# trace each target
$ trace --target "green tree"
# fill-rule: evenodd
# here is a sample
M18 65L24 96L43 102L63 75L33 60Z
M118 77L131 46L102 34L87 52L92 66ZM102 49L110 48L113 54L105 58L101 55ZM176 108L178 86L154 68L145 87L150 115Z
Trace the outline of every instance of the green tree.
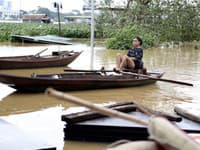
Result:
M101 29L101 33L105 33L107 31L107 27L112 28L111 32L112 34L103 34L101 35L116 38L117 34L113 34L120 32L120 29L129 28L129 26L134 26L140 30L141 28L147 32L153 33L154 37L159 37L160 42L165 41L185 41L200 40L200 1L194 0L126 0L124 4L124 9L118 10L111 9L111 7L109 6L113 6L113 0L104 0L102 3L102 7L110 8L102 11L101 15L97 19L97 27ZM152 37L148 40L153 40L152 43L156 43ZM143 33L137 33L144 37ZM114 32L113 29L117 29Z

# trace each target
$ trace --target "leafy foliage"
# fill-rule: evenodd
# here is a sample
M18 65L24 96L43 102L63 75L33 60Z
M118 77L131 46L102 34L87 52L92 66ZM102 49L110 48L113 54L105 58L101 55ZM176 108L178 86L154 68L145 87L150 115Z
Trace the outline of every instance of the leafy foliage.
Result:
M153 46L157 44L158 44L159 40L158 41L158 36L156 35L152 32L145 29L139 28L136 27L138 26L128 26L121 29L120 28L113 37L107 40L106 45L108 48L115 49L130 49L132 46L132 41L134 37L140 35L140 36L143 40L143 46L144 48L148 48Z
M169 41L176 41L174 42L183 41L191 41L200 39L200 1L194 0L161 0L126 0L123 9L117 9L119 8L114 9L109 6L114 6L112 0L103 0L102 6L109 9L103 9L101 15L96 19L97 25L97 29L102 37L110 37L107 42L107 47L117 49L124 49L128 48L131 43L127 44L126 42L130 42L135 34L136 35L140 36L144 39L145 47L154 46L160 42ZM109 25L111 32L105 33Z
M10 39L10 35L28 35L32 36L39 35L57 35L58 33L58 27L57 25L49 24L40 24L26 23L20 24L22 23L0 23L0 41L7 41ZM90 36L90 26L88 25L75 25L72 24L68 25L62 25L61 36L65 37L84 38L89 38Z

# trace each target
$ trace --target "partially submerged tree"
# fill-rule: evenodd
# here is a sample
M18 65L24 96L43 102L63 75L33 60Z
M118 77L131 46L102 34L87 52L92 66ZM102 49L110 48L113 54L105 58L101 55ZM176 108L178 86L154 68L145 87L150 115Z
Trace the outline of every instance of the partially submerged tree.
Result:
M123 28L134 25L138 28L142 28L148 31L153 31L155 36L159 37L160 41L185 41L200 40L200 1L194 0L189 0L191 1L185 0L124 0L121 4L123 5L123 9L113 9L113 7L119 8L119 5L115 5L115 1L111 0L104 0L101 2L102 6L108 9L102 9L101 15L96 19L97 27L101 26L102 34L107 26L112 26L112 29L117 29L116 33ZM107 35L109 36L109 34L103 34L104 36ZM113 36L113 32L112 33Z

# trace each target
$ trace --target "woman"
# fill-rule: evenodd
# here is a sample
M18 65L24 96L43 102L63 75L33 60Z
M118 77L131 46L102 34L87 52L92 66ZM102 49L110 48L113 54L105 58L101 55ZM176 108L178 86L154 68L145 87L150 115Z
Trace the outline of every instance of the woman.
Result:
M141 47L143 42L141 38L139 37L135 37L133 40L133 48L132 48L129 50L127 55L125 55L118 53L116 57L116 68L114 68L118 71L120 71L124 69L141 69L143 68L143 64L142 60L143 56L143 49Z

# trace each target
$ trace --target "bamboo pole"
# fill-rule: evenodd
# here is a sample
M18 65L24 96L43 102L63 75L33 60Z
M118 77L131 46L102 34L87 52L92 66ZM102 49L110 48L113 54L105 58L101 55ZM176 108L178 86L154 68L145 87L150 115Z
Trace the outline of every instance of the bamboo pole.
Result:
M166 82L178 84L190 86L193 86L193 84L185 82L173 80L167 79L157 78L150 76L142 74L134 73L130 72L118 71L119 72L123 74L126 74L136 76L142 77L154 80Z
M102 72L115 72L112 70L90 70L76 69L69 69L65 68L64 71L67 72L85 72L89 73L87 72L91 73L95 72L93 73Z
M46 91L47 94L61 100L67 101L72 103L86 107L90 109L98 112L102 114L107 116L116 117L127 120L137 123L141 125L147 126L148 124L148 123L144 121L127 114L114 110L109 109L104 107L97 106L87 101L77 97L57 91L51 88L48 88Z
M135 102L133 103L135 104L137 109L142 112L149 116L152 116L154 114L150 112L145 108L141 105Z
M46 49L42 50L34 55L34 56L38 56L42 53L48 50L48 48L44 48Z
M94 65L93 62L94 64L94 33L95 35L94 31L95 29L94 28L95 24L94 17L94 0L91 0L91 42L90 40L91 47L91 62L90 66L92 70Z

